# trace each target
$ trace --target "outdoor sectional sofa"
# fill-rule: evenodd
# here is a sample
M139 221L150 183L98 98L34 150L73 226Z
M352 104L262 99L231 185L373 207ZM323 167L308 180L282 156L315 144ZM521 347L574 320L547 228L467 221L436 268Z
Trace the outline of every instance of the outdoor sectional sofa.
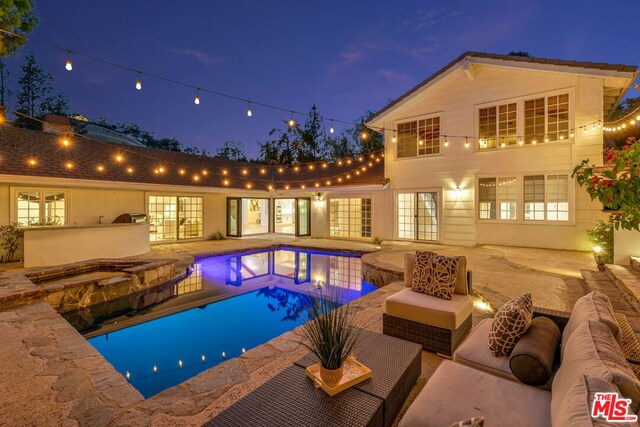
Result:
M578 300L570 316L558 311L535 309L533 317L543 315L554 321L562 333L561 343L555 356L556 368L552 379L542 387L533 387L519 382L509 368L509 356L495 357L488 348L488 338L492 319L482 320L455 353L452 361L446 360L441 363L399 423L399 427L413 427L446 426L473 417L484 417L486 426L598 426L611 425L622 426L639 425L635 422L610 424L602 418L595 419L590 416L595 392L611 392L631 400L629 413L638 414L640 403L640 381L637 376L637 367L633 351L637 351L638 343L625 318L611 310L611 316L602 316L602 306L594 307L594 292Z

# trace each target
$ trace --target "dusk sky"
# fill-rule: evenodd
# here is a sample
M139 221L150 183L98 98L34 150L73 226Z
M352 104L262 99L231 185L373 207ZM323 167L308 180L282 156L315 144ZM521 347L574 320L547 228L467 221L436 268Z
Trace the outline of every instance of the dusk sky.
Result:
M528 1L506 0L465 1L342 1L338 2L270 1L102 1L94 0L42 1L36 1L40 23L32 37L80 52L198 86L304 112L315 102L323 115L353 121L368 109L377 110L467 50L501 53L522 49L535 56L640 65L640 1ZM176 137L184 144L208 149L212 152L227 139L244 142L251 157L257 154L257 141L265 140L270 129L281 125L289 114L253 106L253 117L247 118L244 103L201 93L201 105L194 105L195 91L151 79L143 79L143 91L134 90L136 74L75 57L72 72L64 71L66 54L31 42L8 61L14 88L23 56L32 50L40 64L53 74L56 88L67 94L73 111L93 119L103 116L113 122L133 122L161 137ZM640 96L639 92L632 88L627 96Z

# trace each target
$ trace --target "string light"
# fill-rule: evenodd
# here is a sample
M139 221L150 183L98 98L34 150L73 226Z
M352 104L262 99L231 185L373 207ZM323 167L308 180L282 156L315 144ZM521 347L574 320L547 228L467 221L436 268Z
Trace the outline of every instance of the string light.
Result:
M61 144L65 147L69 147L70 145L70 141L69 137L65 135L66 136L63 136L61 140Z
M37 160L35 158L31 158L28 160L28 164L31 166L33 166L37 165Z
M186 172L185 169L180 169L179 172L180 175L185 175Z
M333 120L331 120L330 124L330 128L329 130L332 135L335 131L333 123Z
M104 167L103 165L99 165L98 164L97 169L99 172L103 172L104 171Z
M247 116L250 117L252 116L251 103L252 102L248 101Z
M200 99L199 95L200 89L198 88L196 92L196 95L194 101L195 104L198 105L200 104Z
M208 170L204 169L203 171L202 169L202 175L207 176L208 174Z
M67 51L68 53L68 58L65 65L65 69L68 71L72 71L73 68L71 58L71 51Z
M444 137L444 146L447 147L449 146L449 142L445 134Z
M124 158L121 154L117 154L115 157L116 162L122 162Z
M131 174L132 172L133 174L134 170L132 167L128 167L127 170L127 172Z
M296 123L293 117L294 112L292 110L291 115L289 122L288 121L289 126L293 127Z
M398 142L397 141L396 131L394 129L394 133L392 138L392 142L394 143Z
M138 72L138 79L136 81L135 87L137 90L141 90L142 89L141 78L141 74L142 73Z
M200 179L199 175L194 175L193 177L193 181L198 182Z
M68 170L74 169L73 168L74 166L72 162L67 162L65 166Z
M260 173L264 175L267 172L265 168L261 168L260 171Z
M465 148L469 148L469 142L467 137L465 137L465 145L464 143Z

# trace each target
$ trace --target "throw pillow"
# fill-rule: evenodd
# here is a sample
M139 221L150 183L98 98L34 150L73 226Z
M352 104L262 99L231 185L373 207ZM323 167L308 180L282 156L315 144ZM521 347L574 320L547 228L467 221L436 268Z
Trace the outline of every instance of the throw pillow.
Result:
M458 273L459 257L452 257L442 256L436 253L427 251L417 251L412 281L412 290L446 300L451 300L456 284Z
M484 427L484 417L471 417L473 418L466 419L462 421L451 424L449 427Z
M524 294L505 303L495 314L489 336L489 348L495 356L505 356L510 354L518 341L527 331L531 322L533 312L531 294Z

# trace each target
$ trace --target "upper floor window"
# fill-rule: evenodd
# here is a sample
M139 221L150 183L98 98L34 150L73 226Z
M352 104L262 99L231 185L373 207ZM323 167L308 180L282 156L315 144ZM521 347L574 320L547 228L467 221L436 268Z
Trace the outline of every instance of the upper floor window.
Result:
M67 201L67 195L66 191L28 189L30 190L17 190L15 194L16 200L16 222L19 227L65 225L66 221Z
M530 220L569 221L569 214L568 175L563 174L559 175L548 175L524 176L524 220Z
M480 149L495 148L499 145L503 146L508 145L515 145L517 142L517 103L510 103L497 106L486 107L479 110L479 133Z
M427 118L398 124L397 135L397 157L402 158L440 154L440 116Z
M524 106L525 123L524 130L524 142L528 144L568 139L570 135L569 122L569 94L562 94L534 99L525 101Z

